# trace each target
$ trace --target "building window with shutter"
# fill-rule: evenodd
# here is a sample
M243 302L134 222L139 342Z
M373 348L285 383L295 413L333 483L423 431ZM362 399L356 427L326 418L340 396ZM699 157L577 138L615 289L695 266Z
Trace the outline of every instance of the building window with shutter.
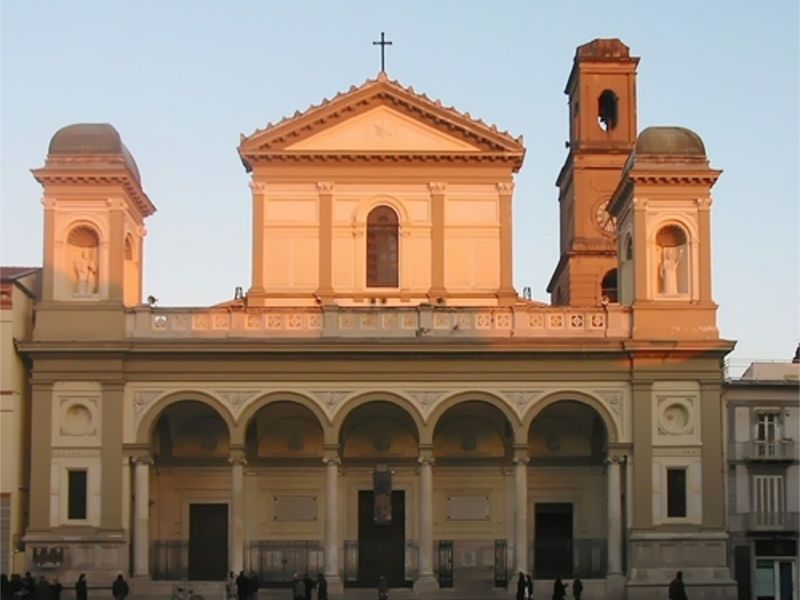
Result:
M68 470L68 503L67 518L70 520L85 520L87 517L87 470Z
M399 223L397 215L389 206L378 206L371 211L367 218L367 244L366 248L367 268L367 287L398 288L399 241Z
M687 495L686 472L686 468L667 468L667 518L685 518L687 515Z

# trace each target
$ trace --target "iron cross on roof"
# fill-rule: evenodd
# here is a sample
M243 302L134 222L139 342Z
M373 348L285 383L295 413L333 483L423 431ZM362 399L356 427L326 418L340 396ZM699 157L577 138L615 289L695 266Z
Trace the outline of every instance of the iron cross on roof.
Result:
M385 72L385 46L389 45L393 45L393 41L385 41L385 33L381 31L381 37L380 41L373 41L372 45L381 45L381 72Z

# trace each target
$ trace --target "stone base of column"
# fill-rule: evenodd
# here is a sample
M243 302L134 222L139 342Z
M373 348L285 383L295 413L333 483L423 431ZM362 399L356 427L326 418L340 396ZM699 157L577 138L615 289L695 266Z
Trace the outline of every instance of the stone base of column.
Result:
M606 584L605 597L609 599L621 599L625 598L625 588L627 579L625 575L621 573L608 573L606 579Z
M137 576L133 575L128 581L130 592L129 598L133 600L142 600L155 597L158 591L153 589L153 582L149 576ZM171 589L168 591L171 593Z
M334 598L341 598L344 594L344 588L343 581L341 577L337 575L324 575L327 583L327 588L329 597Z
M428 593L440 590L439 589L439 585L437 580L434 575L430 574L431 575L420 575L415 581L413 585L413 589L415 593Z

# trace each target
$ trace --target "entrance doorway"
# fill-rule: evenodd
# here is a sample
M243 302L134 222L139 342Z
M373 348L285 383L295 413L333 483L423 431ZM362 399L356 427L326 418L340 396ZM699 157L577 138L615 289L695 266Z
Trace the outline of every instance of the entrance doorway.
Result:
M370 490L361 490L358 499L359 504L358 515L359 522L358 533L358 574L354 585L360 587L376 587L380 575L384 576L390 587L402 587L406 585L405 574L405 491L391 491L391 507L392 515L391 522L384 524L374 524L374 492Z
M535 524L534 565L536 578L551 579L558 577L571 577L573 570L573 505L569 503L536 503L535 508Z
M756 562L756 572L755 583L757 600L796 600L795 587L795 564L793 560L779 559L766 559L758 558Z
M189 515L188 579L193 580L224 580L227 574L228 562L228 504L190 504Z

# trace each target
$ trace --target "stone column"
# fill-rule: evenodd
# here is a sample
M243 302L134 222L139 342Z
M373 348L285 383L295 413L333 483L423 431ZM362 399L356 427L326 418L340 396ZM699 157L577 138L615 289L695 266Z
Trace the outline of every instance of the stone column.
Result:
M432 305L437 305L439 298L446 299L447 293L445 286L445 202L446 182L432 182L427 185L430 192L431 212L431 285L428 295Z
M323 460L325 467L325 495L326 499L325 510L324 553L324 574L328 584L329 592L337 594L342 593L343 586L339 570L339 558L338 551L340 545L338 527L339 516L338 509L339 468L341 461L338 455L338 451L330 450Z
M496 185L499 199L500 251L500 288L498 294L501 305L513 304L516 300L517 296L513 286L513 270L512 203L514 184L510 182L501 182Z
M608 575L621 574L622 570L621 556L622 536L621 486L620 469L620 463L624 461L624 457L618 456L609 456L607 461L608 515L607 519L608 525L607 543L608 551Z
M318 288L316 293L319 300L322 304L328 304L333 300L334 292L332 285L332 272L333 250L332 240L333 220L333 194L334 186L333 182L317 182L319 210L319 245L318 249L319 279Z
M515 548L514 552L516 568L515 572L529 572L527 555L528 541L527 514L528 510L527 489L527 467L529 460L526 447L523 452L519 450L514 453L518 455L514 458L515 490Z
M244 545L245 525L244 488L244 468L246 461L242 453L237 452L228 459L231 465L231 505L232 543L230 565L231 570L237 573L244 569Z
M149 577L149 468L152 463L152 458L148 455L133 457L134 467L134 513L133 536L133 577Z
M423 450L418 459L419 469L419 573L414 585L415 592L428 592L438 589L438 583L434 575L433 566L433 480L432 467L434 460L431 450Z

